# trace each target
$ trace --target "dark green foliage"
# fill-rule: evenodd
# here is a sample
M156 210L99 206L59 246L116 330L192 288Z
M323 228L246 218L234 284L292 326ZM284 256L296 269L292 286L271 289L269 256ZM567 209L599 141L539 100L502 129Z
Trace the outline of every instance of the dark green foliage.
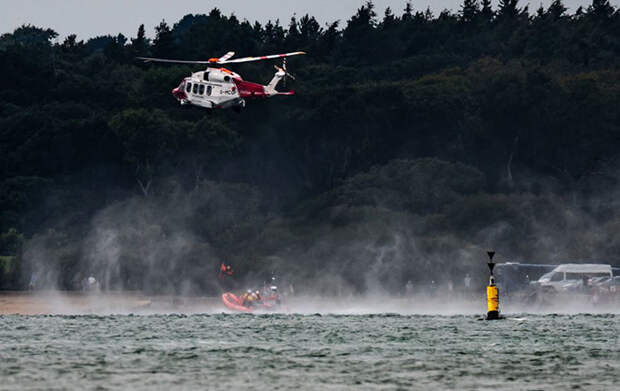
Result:
M311 15L253 24L213 9L209 14L185 16L172 26L162 20L151 43L141 24L135 38L108 35L78 42L73 34L57 43L55 31L26 25L0 37L0 254L5 272L10 268L10 277L2 279L0 288L24 286L33 276L38 282L72 288L88 273L99 273L106 288L178 290L179 281L189 281L190 290L215 291L212 271L222 259L230 259L245 276L278 266L293 279L317 278L327 290L335 274L357 290L373 289L365 273L375 273L381 286L395 286L422 273L459 273L477 263L471 255L484 246L502 244L504 251L524 259L544 252L556 258L608 256L620 247L611 232L620 224L611 191L619 185L616 173L620 137L620 12L608 1L598 0L570 15L561 0L533 12L516 0L502 0L494 10L488 0L465 0L455 13L446 10L437 16L406 3L403 10L377 10L372 2L365 2L349 20L321 26ZM231 49L243 56L305 49L310 55L289 60L296 97L249 102L243 113L180 108L169 93L193 67L143 64L135 56L198 59L220 56ZM233 68L248 80L266 82L273 74L272 63L253 63ZM381 264L391 264L399 277L384 273ZM104 244L120 250L98 252Z
M135 56L147 56L149 49L149 40L145 37L145 33L144 24L140 25L135 39L131 39L131 43L132 53Z
M176 47L174 43L174 40L172 31L165 21L164 20L155 28L156 32L156 36L153 43L153 52L154 56L158 57L169 58L175 58L175 52Z

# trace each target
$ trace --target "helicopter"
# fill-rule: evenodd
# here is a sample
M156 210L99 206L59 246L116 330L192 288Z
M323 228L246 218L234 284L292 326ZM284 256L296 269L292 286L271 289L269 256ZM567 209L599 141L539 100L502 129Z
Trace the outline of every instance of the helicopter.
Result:
M178 100L181 105L192 105L209 109L222 109L231 108L238 111L245 107L247 98L266 98L278 95L294 95L294 91L279 92L275 88L283 78L286 84L286 76L294 80L294 76L287 71L286 64L286 57L307 54L303 51L255 57L248 57L232 59L235 53L231 51L220 57L202 61L194 61L144 57L136 57L145 62L177 63L186 64L206 64L207 68L203 71L194 72L188 77L184 78L178 86L172 90L172 95ZM282 67L274 65L276 71L274 77L268 84L264 85L243 80L239 74L223 67L215 67L219 65L249 62L273 59L282 58Z

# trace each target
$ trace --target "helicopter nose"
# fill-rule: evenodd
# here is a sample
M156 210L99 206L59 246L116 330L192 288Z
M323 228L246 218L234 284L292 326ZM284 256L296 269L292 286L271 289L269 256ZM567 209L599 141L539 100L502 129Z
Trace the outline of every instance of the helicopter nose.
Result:
M172 90L172 95L177 99L181 100L186 98L186 96L183 90L182 90L178 87L177 87Z

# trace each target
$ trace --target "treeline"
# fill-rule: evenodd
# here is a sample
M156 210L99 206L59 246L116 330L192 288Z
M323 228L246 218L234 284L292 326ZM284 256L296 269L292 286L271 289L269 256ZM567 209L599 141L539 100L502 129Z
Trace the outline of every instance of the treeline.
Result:
M215 291L214 271L222 259L232 260L242 276L274 269L292 279L321 280L327 288L344 284L359 292L378 286L395 292L407 280L429 275L455 278L476 265L475 253L488 245L518 259L558 260L594 258L617 263L612 229L619 221L613 197L617 187L617 151L620 144L620 11L606 0L596 0L570 14L560 0L533 11L513 0L501 0L495 9L488 0L465 0L457 12L445 11L437 15L405 4L403 10L378 10L368 1L348 20L321 25L310 15L262 24L224 15L215 8L207 14L187 15L173 25L161 21L151 41L140 25L135 38L109 35L78 42L74 34L62 39L51 29L25 25L0 37L0 256L0 288L13 289L32 285L74 288L85 275L96 274L108 288ZM169 92L195 68L140 63L135 56L206 60L231 50L243 56L306 50L309 55L289 60L289 68L297 77L294 98L250 102L243 113L180 108ZM234 67L246 80L267 81L272 77L272 63L253 63Z

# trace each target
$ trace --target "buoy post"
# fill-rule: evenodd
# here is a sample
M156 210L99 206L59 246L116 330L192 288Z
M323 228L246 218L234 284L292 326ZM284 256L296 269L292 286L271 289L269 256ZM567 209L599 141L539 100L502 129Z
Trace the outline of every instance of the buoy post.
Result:
M489 284L487 287L487 298L488 310L486 320L495 320L500 318L499 311L499 292L495 282L493 271L495 264L493 260L495 253L494 251L489 251L487 252L489 259L488 266L490 271Z

